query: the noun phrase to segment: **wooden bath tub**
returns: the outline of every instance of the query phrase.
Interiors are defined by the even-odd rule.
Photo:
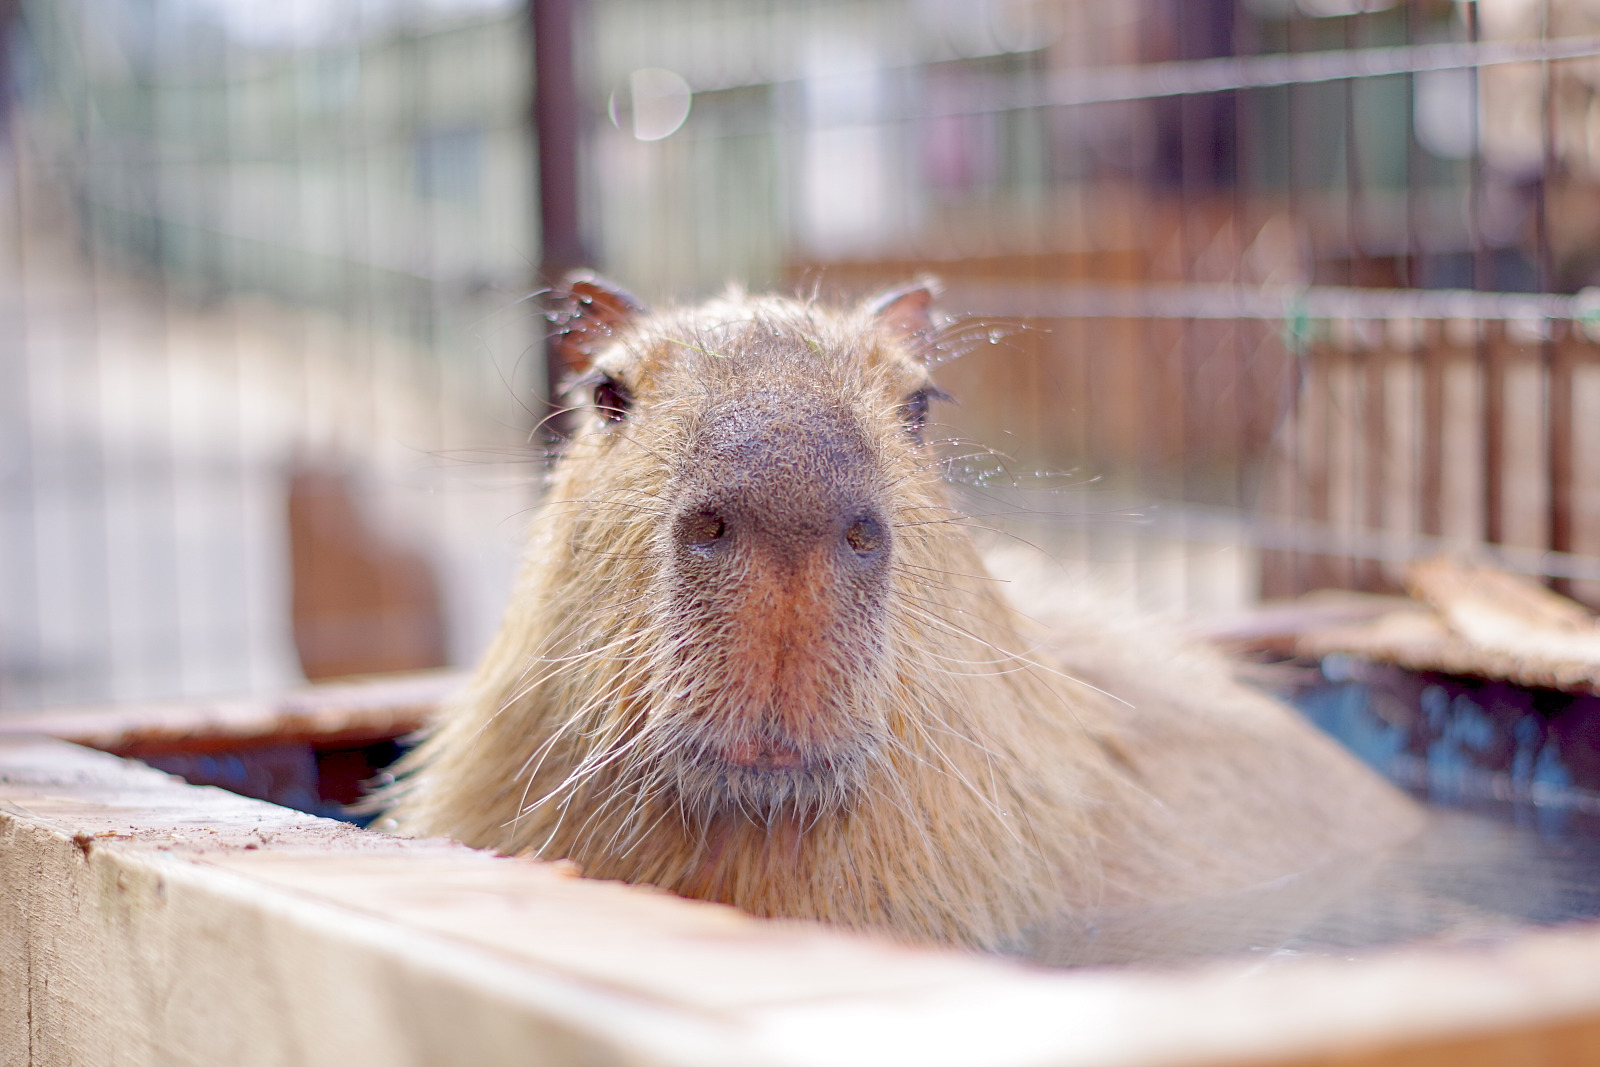
[[[560,864],[494,857],[440,841],[405,841],[174,778],[111,752],[151,757],[304,744],[314,753],[349,752],[411,730],[454,681],[453,677],[316,688],[277,699],[0,720],[0,1064],[484,1064],[865,1065],[1550,1064],[1600,1061],[1600,925],[1534,931],[1493,946],[1385,950],[1350,960],[1216,962],[1185,969],[1050,972],[1001,959],[906,949],[809,925],[772,923],[643,888],[580,880]]]

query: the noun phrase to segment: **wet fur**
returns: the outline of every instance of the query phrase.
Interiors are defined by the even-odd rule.
[[[698,308],[642,317],[598,350],[595,366],[627,384],[637,407],[616,423],[587,410],[533,522],[527,559],[500,632],[464,696],[409,759],[390,812],[406,833],[450,835],[475,846],[577,861],[588,876],[649,883],[768,916],[812,918],[917,941],[1016,950],[1067,915],[1237,888],[1392,840],[1415,827],[1414,809],[1278,704],[1236,685],[1213,657],[1100,626],[1092,606],[1043,629],[1008,605],[946,495],[938,446],[921,444],[902,421],[905,398],[929,382],[917,335],[870,306],[840,313],[809,303],[734,295]],[[872,484],[856,488],[889,518],[887,572],[852,586],[815,560],[816,579],[764,590],[761,577],[712,585],[685,575],[671,526],[706,480],[707,434],[724,434],[740,405],[798,419],[792,431],[851,453],[821,470],[872,471]],[[807,471],[789,470],[782,484],[803,484]]]

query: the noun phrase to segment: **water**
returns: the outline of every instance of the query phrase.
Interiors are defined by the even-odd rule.
[[[1047,965],[1161,964],[1215,957],[1298,958],[1308,956],[1343,958],[1395,943],[1486,943],[1505,939],[1530,926],[1545,926],[1600,915],[1600,841],[1586,838],[1553,839],[1490,815],[1438,809],[1421,836],[1390,852],[1309,871],[1240,892],[1156,908],[1092,915],[1067,923],[1042,938],[1027,954]]]
[[[1077,918],[1042,936],[1028,954],[1048,965],[1182,962],[1204,957],[1345,958],[1395,943],[1485,943],[1503,940],[1524,929],[1600,917],[1600,698],[1332,660],[1324,666],[1325,681],[1290,696],[1307,717],[1432,808],[1429,824],[1417,838],[1384,852],[1311,870],[1235,893],[1156,908],[1103,913]]]

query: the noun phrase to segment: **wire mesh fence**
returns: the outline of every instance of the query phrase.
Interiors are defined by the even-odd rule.
[[[611,47],[612,123],[595,142],[596,179],[619,187],[646,170],[697,190],[709,208],[653,181],[604,195],[607,258],[659,288],[710,283],[715,272],[776,273],[790,285],[863,289],[928,269],[950,281],[949,308],[1030,327],[944,371],[966,406],[952,418],[962,435],[999,444],[1020,468],[1078,471],[1094,491],[1008,496],[1005,509],[1033,512],[1032,534],[1073,552],[1070,526],[1095,526],[1091,557],[1154,540],[1139,570],[1162,571],[1198,530],[1214,541],[1233,519],[1239,599],[1331,584],[1391,590],[1405,559],[1446,546],[1498,546],[1500,560],[1595,600],[1599,539],[1587,463],[1596,299],[1592,202],[1599,11],[1579,0],[1241,3],[818,5],[740,37],[700,5],[660,10],[606,3],[611,21],[633,26],[633,51]],[[737,212],[748,172],[729,154],[764,136],[782,265],[726,254],[708,267],[692,238],[714,224],[765,234]],[[626,68],[678,64],[694,108],[672,138],[642,142],[615,104],[631,90]],[[651,228],[649,196],[677,205],[670,224]],[[1181,583],[1157,601],[1194,599]],[[721,46],[732,57],[700,67]]]
[[[961,403],[939,413],[965,505],[1023,540],[1116,577],[1144,604],[1212,610],[1319,586],[1392,589],[1405,560],[1451,546],[1489,546],[1506,563],[1600,602],[1600,486],[1594,485],[1600,266],[1600,9],[1587,0],[832,0],[363,0],[324,5],[188,0],[23,0],[8,11],[4,330],[0,332],[0,706],[260,687],[311,674],[470,659],[492,625],[513,564],[519,515],[535,497],[544,384],[535,301],[541,270],[585,259],[653,302],[697,298],[732,282],[834,296],[938,274],[947,311],[982,322],[939,378]],[[567,140],[533,97],[570,67]],[[531,43],[529,29],[556,8],[571,15],[571,40]],[[537,186],[573,174],[571,233]]]
[[[515,553],[514,516],[531,500],[539,463],[527,463],[528,342],[538,332],[524,306],[532,244],[521,12],[503,5],[263,5],[84,2],[23,3],[7,25],[17,93],[7,159],[0,376],[6,456],[0,517],[0,707],[270,688],[301,677],[469,660],[494,624]]]

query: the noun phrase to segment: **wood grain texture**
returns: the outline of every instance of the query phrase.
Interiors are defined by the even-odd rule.
[[[1390,953],[1355,961],[1212,965],[1194,971],[1045,973],[1001,960],[902,948],[804,925],[771,923],[642,888],[577,879],[562,865],[493,857],[444,842],[398,840],[177,781],[137,765],[56,741],[0,740],[0,1064],[596,1064],[1079,1064],[1083,1065],[1569,1063],[1600,1040],[1600,928],[1544,932],[1498,946]]]

